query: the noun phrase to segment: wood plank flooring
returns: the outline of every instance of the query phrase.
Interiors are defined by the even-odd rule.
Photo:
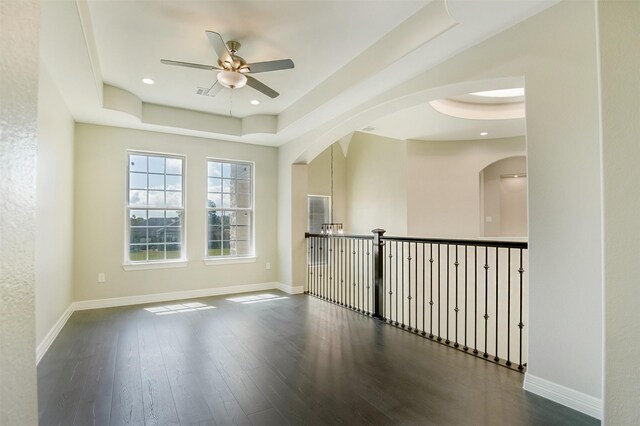
[[[282,299],[245,304],[228,300],[231,296],[75,312],[38,366],[38,392],[40,425],[309,425],[596,425],[597,420],[523,391],[521,374],[464,354],[326,302],[305,295],[291,296],[275,291],[268,291]],[[216,309],[187,310],[159,315],[144,308],[199,302]]]

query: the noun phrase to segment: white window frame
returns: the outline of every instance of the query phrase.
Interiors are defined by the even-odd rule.
[[[328,200],[328,222],[325,223],[331,223],[333,218],[332,217],[332,197],[329,195],[324,195],[308,194],[307,199],[307,232],[311,232],[310,225],[310,213],[311,215],[310,206],[310,198],[312,197],[319,198],[323,198]]]
[[[310,202],[311,197],[327,199],[328,203],[328,211],[327,209],[328,217],[328,223],[332,223],[332,197],[329,195],[324,195],[308,194],[307,199],[307,232],[311,232],[310,225]],[[325,249],[321,255],[318,251],[315,255],[311,255],[311,251],[309,247],[307,255],[307,262],[308,266],[313,267],[321,266],[327,264],[327,258],[328,254]]]
[[[186,210],[187,166],[187,156],[173,153],[128,149],[125,154],[126,168],[125,199],[125,222],[124,257],[123,268],[125,271],[136,270],[157,269],[179,267],[183,267],[187,265],[187,259]],[[130,155],[157,156],[159,157],[181,159],[182,163],[182,189],[181,193],[182,199],[182,208],[170,207],[130,206],[129,202],[130,198],[130,182],[131,170]],[[179,243],[181,246],[181,257],[174,259],[167,259],[132,261],[130,258],[130,234],[131,230],[130,219],[130,214],[131,210],[164,211],[166,210],[181,211],[181,239]]]
[[[256,215],[255,196],[255,187],[256,167],[255,162],[246,160],[233,159],[214,157],[207,157],[205,161],[205,222],[204,255],[204,264],[209,265],[234,264],[241,263],[252,263],[256,262],[256,257],[255,250],[256,246],[255,233],[255,219]],[[219,207],[211,208],[208,203],[209,185],[209,162],[217,162],[241,164],[247,164],[251,166],[250,181],[251,194],[250,201],[250,208],[225,208]],[[239,256],[209,256],[209,240],[208,236],[209,230],[209,212],[213,210],[220,211],[246,211],[250,212],[250,248],[248,254]]]

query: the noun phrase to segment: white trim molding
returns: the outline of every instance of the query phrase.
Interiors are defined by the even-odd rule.
[[[175,268],[186,267],[189,263],[185,260],[180,260],[176,261],[151,262],[129,263],[124,263],[122,266],[124,271],[147,270],[158,269]]]
[[[216,265],[236,264],[249,263],[255,263],[257,259],[255,256],[250,256],[246,257],[232,257],[226,258],[222,257],[218,258],[204,258],[204,264],[209,266]]]
[[[295,295],[296,294],[301,294],[305,291],[303,286],[289,286],[285,284],[281,283],[278,282],[276,288],[280,290],[289,294]]]
[[[73,306],[73,302],[63,313],[59,319],[55,323],[50,330],[43,339],[38,345],[36,349],[36,365],[39,363],[48,350],[51,345],[74,311]]]
[[[583,413],[601,420],[603,412],[601,399],[583,393],[536,376],[526,373],[525,375],[523,388],[527,391],[543,397]]]

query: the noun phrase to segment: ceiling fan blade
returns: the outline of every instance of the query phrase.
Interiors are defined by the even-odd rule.
[[[282,60],[276,60],[270,61],[260,62],[249,64],[250,72],[254,74],[259,73],[279,70],[290,69],[294,68],[294,62],[290,59],[284,59]]]
[[[247,85],[264,94],[271,98],[275,98],[279,96],[279,93],[249,75],[245,75],[247,79]]]
[[[205,32],[209,41],[221,62],[231,62],[231,54],[228,49],[225,43],[220,34],[213,31],[206,30]]]
[[[172,65],[192,68],[208,70],[219,70],[220,68],[210,65],[192,63],[177,61],[162,59],[161,58],[161,63],[169,65]]]

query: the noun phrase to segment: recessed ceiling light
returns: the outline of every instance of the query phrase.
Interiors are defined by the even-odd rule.
[[[259,100],[253,99],[255,100],[251,100],[250,103],[250,104],[255,105],[259,105],[261,102]]]
[[[510,89],[503,89],[487,91],[475,92],[471,93],[471,95],[485,97],[504,98],[525,96],[524,88],[512,88]]]
[[[144,84],[151,85],[155,83],[153,79],[149,78],[143,78],[142,81]]]
[[[514,178],[518,178],[520,176],[518,175],[514,175]]]
[[[488,134],[488,132],[481,132],[480,135],[483,136],[487,136]]]

